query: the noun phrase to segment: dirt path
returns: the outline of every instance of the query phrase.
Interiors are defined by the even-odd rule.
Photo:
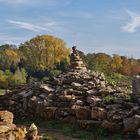
[[[61,133],[56,130],[50,130],[42,128],[37,128],[39,129],[39,133],[42,134],[46,134],[50,137],[56,138],[58,140],[79,140],[81,139],[72,138],[65,136]]]

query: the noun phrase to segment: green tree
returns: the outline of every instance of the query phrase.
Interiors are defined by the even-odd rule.
[[[95,70],[99,71],[100,72],[110,73],[110,67],[111,57],[108,55],[104,53],[98,53],[97,55],[96,53],[95,60],[96,64],[95,65]]]
[[[16,85],[21,84],[25,84],[26,82],[27,75],[26,70],[22,68],[21,70],[19,69],[17,69],[14,75],[14,81]]]
[[[96,67],[96,63],[97,63],[95,58],[96,54],[94,53],[90,54],[92,53],[88,53],[86,56],[86,63],[88,68],[92,70],[96,70],[95,65]]]

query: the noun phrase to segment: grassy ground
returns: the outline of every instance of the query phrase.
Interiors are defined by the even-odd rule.
[[[122,137],[122,136],[118,134],[114,134],[110,133],[105,130],[100,128],[85,130],[80,128],[80,126],[76,123],[72,124],[64,123],[61,122],[61,123],[57,121],[47,121],[47,122],[37,119],[26,119],[22,120],[15,120],[16,125],[17,124],[24,125],[28,125],[34,122],[38,127],[45,128],[45,129],[53,131],[53,130],[61,133],[66,136],[68,136],[72,138],[77,138],[81,140],[132,140],[130,139],[126,139]],[[46,135],[48,134],[45,134],[43,140],[53,140],[53,138],[48,138]]]
[[[131,84],[131,77],[122,75],[118,73],[111,73],[113,74],[106,75],[106,81],[111,84],[114,84],[120,86],[125,86],[129,88],[130,88]]]
[[[0,95],[4,95],[5,91],[4,89],[0,89]]]

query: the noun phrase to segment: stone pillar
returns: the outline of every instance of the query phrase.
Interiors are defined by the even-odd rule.
[[[135,75],[137,76],[133,76],[132,81],[132,85],[133,97],[138,100],[140,99],[140,75]]]

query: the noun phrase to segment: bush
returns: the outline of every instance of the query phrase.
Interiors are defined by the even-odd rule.
[[[26,83],[27,74],[25,69],[22,68],[21,70],[17,69],[14,75],[14,79],[15,85],[24,84]]]
[[[130,77],[129,76],[125,76],[119,73],[111,73],[110,75],[106,75],[106,81],[110,84],[122,85],[126,85],[126,83],[129,87],[131,83]]]
[[[55,70],[51,70],[49,74],[50,79],[51,78],[56,76],[59,75],[61,71],[60,71],[56,69]]]
[[[5,75],[3,71],[0,70],[0,88],[7,88],[8,86],[7,76]]]
[[[25,70],[26,69],[20,69],[22,70],[18,69],[17,69],[15,73],[13,73],[8,70],[5,71],[5,72],[1,70],[0,71],[0,88],[8,88],[10,86],[14,86],[26,83],[27,74]]]
[[[116,97],[109,95],[108,95],[104,97],[103,100],[104,103],[113,103],[116,99]]]

